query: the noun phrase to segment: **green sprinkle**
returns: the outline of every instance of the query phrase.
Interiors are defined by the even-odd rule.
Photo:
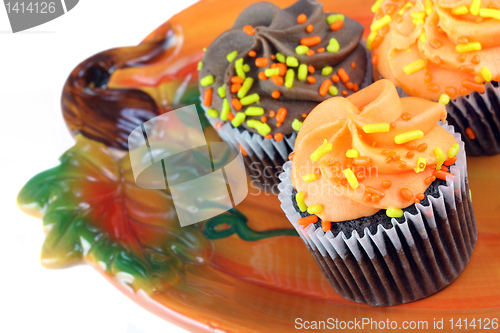
[[[295,197],[297,205],[301,212],[303,212],[307,211],[307,207],[308,208],[304,201],[304,198],[305,196],[303,192],[298,192]]]
[[[217,110],[210,108],[212,109],[208,109],[207,112],[208,116],[212,118],[217,118],[219,116],[219,112]]]
[[[200,84],[204,87],[208,86],[214,83],[214,77],[211,75],[209,75],[204,77],[200,80]]]
[[[297,76],[300,81],[305,81],[307,79],[308,69],[308,68],[306,64],[301,64],[299,67],[298,71],[298,75]]]
[[[264,114],[264,110],[262,107],[258,107],[250,106],[252,107],[248,107],[245,111],[245,114],[248,116],[260,116]]]
[[[221,112],[220,117],[221,120],[226,121],[228,120],[227,116],[230,110],[230,106],[228,101],[227,98],[224,98],[223,101],[222,108]]]
[[[244,97],[253,85],[254,79],[250,77],[247,77],[244,81],[240,89],[237,94],[237,97],[240,99]]]
[[[243,66],[243,71],[247,73],[248,72],[251,70],[250,65],[246,64]]]
[[[339,95],[338,94],[338,88],[336,86],[332,85],[332,87],[331,85],[328,91],[330,95],[331,94],[333,96]]]
[[[327,47],[327,51],[330,52],[334,53],[339,51],[340,50],[340,46],[338,42],[335,38],[331,38],[328,46]]]
[[[469,190],[469,196],[471,203],[472,201],[472,196],[470,188]]]
[[[286,65],[289,67],[295,67],[299,66],[299,63],[297,58],[290,56],[286,58]]]
[[[203,67],[203,63],[201,60],[199,63],[198,61],[197,70],[200,71]]]
[[[333,70],[333,68],[329,66],[327,66],[323,68],[321,73],[323,76],[327,76],[331,74]]]
[[[207,50],[207,48],[205,46],[203,49],[203,52],[206,52]]]
[[[240,99],[240,103],[244,106],[252,104],[260,101],[260,96],[256,93],[250,95],[243,97],[245,98]]]
[[[231,62],[237,57],[238,53],[236,50],[234,51],[233,51],[226,56],[227,61],[230,62]]]
[[[301,127],[303,122],[297,119],[294,119],[291,126],[292,126],[292,129],[296,131],[299,131]]]
[[[252,119],[247,121],[247,126],[251,128],[253,128],[257,130],[261,136],[265,136],[271,132],[271,129],[268,124],[260,122],[260,121]]]
[[[241,112],[238,112],[234,118],[231,123],[235,128],[240,126],[245,120],[246,116],[245,113]]]
[[[279,75],[279,68],[269,68],[265,70],[265,75],[268,77],[270,77],[275,75]]]
[[[328,25],[330,25],[335,22],[341,20],[345,21],[345,16],[342,14],[332,14],[327,17],[327,21]]]
[[[295,50],[297,54],[302,55],[306,53],[310,49],[306,46],[304,45],[300,45],[298,46],[297,46]]]
[[[293,85],[295,74],[294,70],[293,69],[289,69],[286,71],[285,78],[285,84],[284,82],[285,87],[290,89]]]
[[[225,84],[224,84],[218,88],[218,94],[220,98],[225,98],[226,96],[225,89],[225,87],[226,89]]]
[[[276,59],[281,63],[285,63],[286,59],[284,55],[278,52],[276,55]]]
[[[235,68],[237,76],[238,76],[244,79],[246,78],[246,75],[243,69],[243,58],[239,58],[241,59],[236,60],[235,64]]]

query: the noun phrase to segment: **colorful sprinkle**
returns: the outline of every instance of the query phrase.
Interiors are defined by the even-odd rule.
[[[421,130],[414,130],[416,131],[412,131],[400,134],[395,136],[394,140],[396,144],[403,144],[410,141],[423,138],[424,134]]]
[[[302,122],[300,120],[296,119],[294,119],[291,126],[292,126],[292,129],[296,131],[299,131],[302,125]]]
[[[425,66],[425,60],[421,59],[419,59],[403,67],[403,71],[408,75],[412,74],[418,71],[423,69]]]
[[[363,125],[363,131],[368,134],[371,133],[376,133],[389,132],[390,128],[390,125],[387,123],[381,123],[379,124],[371,124]]]
[[[307,46],[303,45],[298,45],[300,46],[297,46],[295,50],[297,54],[301,55],[306,54],[309,49]]]
[[[297,18],[297,22],[298,24],[302,24],[306,22],[307,20],[307,16],[304,14],[300,14]]]
[[[459,6],[452,9],[452,14],[457,15],[464,15],[468,13],[469,11],[469,9],[464,5],[460,6]]]
[[[402,217],[404,213],[403,210],[395,208],[388,208],[386,211],[386,215],[389,217],[393,218],[397,218]]]
[[[337,96],[338,94],[338,88],[336,86],[332,85],[328,90],[328,93],[333,96]]]
[[[299,66],[299,63],[297,58],[296,57],[288,56],[286,59],[286,65],[289,67],[295,67]]]
[[[221,113],[220,115],[220,119],[224,121],[227,121],[228,119],[228,114],[230,110],[229,102],[228,102],[227,98],[224,98],[223,100]]]
[[[470,42],[472,43],[462,44],[456,45],[456,50],[460,53],[462,53],[474,51],[478,51],[482,49],[481,43],[477,42]]]
[[[306,45],[304,46],[311,47],[317,45],[320,43],[321,43],[321,37],[317,36],[312,36],[310,37],[306,37],[301,39],[300,42],[301,45]]]
[[[252,106],[247,108],[244,113],[248,116],[260,116],[264,114],[264,109],[261,107],[254,107]]]
[[[358,179],[356,177],[353,172],[350,168],[348,168],[343,170],[343,173],[345,176],[352,189],[357,189],[359,185]]]
[[[328,94],[329,89],[332,84],[332,81],[328,79],[327,79],[323,81],[319,89],[319,94],[322,96],[326,96],[327,92]]]
[[[210,108],[212,109],[208,109],[207,112],[208,116],[212,118],[217,118],[219,115],[218,111],[214,109]]]
[[[278,76],[279,74],[279,68],[270,68],[266,69],[264,73],[265,73],[266,77]]]
[[[297,78],[301,81],[305,81],[307,78],[308,71],[307,69],[307,65],[305,64],[301,64],[298,69],[298,73]]]
[[[295,74],[295,73],[293,69],[288,69],[286,72],[284,85],[285,85],[286,88],[292,88],[294,80]]]
[[[427,163],[426,159],[422,157],[419,157],[417,160],[416,164],[414,169],[416,173],[419,173],[424,171],[426,167]]]
[[[276,52],[276,60],[278,60],[278,62],[283,63],[287,62],[286,61],[286,57],[283,54],[278,52],[277,54]]]
[[[241,112],[239,114],[238,112],[232,121],[232,125],[236,128],[240,126],[245,120],[246,116],[245,113]]]
[[[348,149],[346,153],[346,157],[351,158],[355,158],[359,156],[359,152],[355,149]]]
[[[491,81],[493,78],[493,76],[488,67],[483,67],[480,72],[483,78],[486,82],[491,82]]]
[[[218,91],[218,94],[220,98],[224,98],[226,97],[225,88],[225,84],[221,86],[220,86],[217,91]]]
[[[197,65],[197,70],[200,71],[203,67],[203,62],[201,61],[199,61]]]
[[[374,13],[376,13],[380,8],[384,0],[376,0],[376,2],[372,5],[371,10]]]
[[[252,36],[255,34],[255,30],[254,30],[253,26],[249,25],[247,25],[243,27],[243,31],[249,35]]]
[[[442,104],[447,105],[450,101],[450,96],[446,94],[442,94],[439,99],[438,102]]]
[[[499,20],[500,20],[500,10],[487,8],[481,8],[479,11],[479,13],[480,17],[487,18],[493,18]]]
[[[318,222],[319,219],[317,215],[310,215],[299,219],[298,222],[299,225],[307,225]]]
[[[330,151],[331,151],[333,146],[330,142],[329,144],[325,138],[323,144],[316,149],[310,156],[311,160],[315,162],[317,162],[319,159]]]
[[[333,70],[334,69],[330,66],[327,66],[322,69],[321,73],[323,76],[327,76],[331,74]]]
[[[203,105],[206,106],[211,106],[212,102],[212,96],[213,92],[212,88],[207,88],[204,93],[203,100]]]
[[[323,210],[323,206],[321,205],[312,205],[307,208],[307,212],[310,214],[315,214],[319,213]]]
[[[449,149],[447,153],[448,158],[450,158],[450,159],[455,157],[459,151],[460,147],[457,143],[454,143]]]
[[[279,98],[281,96],[281,92],[278,90],[276,90],[272,92],[271,96],[275,99]]]
[[[330,25],[335,22],[340,20],[343,21],[345,20],[345,16],[342,14],[332,14],[327,17],[327,21],[328,25]]]
[[[204,77],[200,80],[200,84],[204,87],[208,86],[214,83],[214,77],[211,75],[209,75]]]
[[[304,201],[305,195],[303,192],[298,192],[295,197],[296,201],[298,207],[301,212],[305,212],[307,210],[307,206]]]
[[[309,173],[302,177],[302,180],[306,182],[311,182],[318,179],[317,175],[314,173]]]
[[[241,110],[242,106],[241,101],[235,98],[233,100],[232,98],[231,104],[237,111]]]
[[[433,151],[433,152],[436,157],[437,162],[436,167],[437,170],[439,170],[443,164],[446,158],[446,157],[443,151],[438,147],[436,147]]]
[[[334,22],[330,25],[330,29],[333,31],[337,31],[339,30],[343,27],[344,21],[344,20],[339,20]]]
[[[481,2],[481,0],[473,0],[471,5],[470,8],[470,13],[473,15],[478,15],[480,10]]]
[[[231,62],[237,57],[238,53],[236,50],[234,51],[230,52],[232,53],[227,54],[226,58],[228,62]]]
[[[247,124],[248,127],[253,128],[257,130],[261,136],[265,137],[267,135],[271,132],[271,129],[269,125],[258,120],[252,119],[250,120],[248,120],[246,124]]]
[[[256,93],[250,95],[243,97],[245,98],[240,99],[240,101],[241,105],[245,105],[244,106],[252,104],[260,101],[260,96]]]
[[[239,58],[241,59],[236,60],[235,64],[235,68],[237,76],[243,79],[247,78],[246,77],[245,71],[243,69],[243,58]]]
[[[284,122],[285,119],[287,114],[287,109],[283,107],[279,109],[276,115],[276,121],[280,123]]]
[[[253,84],[254,80],[253,78],[249,77],[245,79],[241,87],[237,93],[237,97],[241,99],[241,98],[245,97],[248,92],[251,88]]]
[[[385,15],[385,16],[378,20],[372,23],[371,27],[370,27],[372,31],[376,31],[387,25],[391,22],[391,18],[389,15]]]
[[[335,53],[339,51],[340,50],[340,46],[336,38],[331,38],[329,42],[329,44],[326,49],[328,52]]]
[[[258,67],[266,67],[268,65],[269,61],[269,59],[265,57],[255,58],[255,65]]]

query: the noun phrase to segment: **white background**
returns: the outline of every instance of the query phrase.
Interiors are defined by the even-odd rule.
[[[23,32],[12,34],[4,6],[0,4],[0,129],[1,150],[0,213],[1,224],[0,235],[0,332],[49,332],[53,333],[100,332],[154,333],[159,332],[185,332],[138,306],[115,288],[90,266],[81,266],[60,270],[49,270],[42,267],[39,261],[39,255],[44,237],[41,221],[23,214],[16,207],[16,196],[21,187],[34,175],[58,164],[58,157],[74,143],[61,116],[60,97],[63,85],[71,70],[80,62],[96,53],[111,48],[138,44],[147,35],[177,12],[193,4],[197,0],[81,0],[76,7],[66,14],[50,22]]]

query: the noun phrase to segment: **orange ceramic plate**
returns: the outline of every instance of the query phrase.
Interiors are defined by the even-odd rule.
[[[406,321],[414,321],[422,331],[434,331],[435,319],[440,332],[458,331],[457,325],[453,330],[450,320],[461,321],[463,331],[473,331],[488,323],[491,330],[500,317],[500,176],[500,156],[494,157],[469,158],[469,179],[478,227],[478,241],[470,263],[456,281],[439,293],[418,302],[386,308],[378,308],[347,301],[335,293],[321,273],[299,237],[284,236],[274,237],[252,242],[243,240],[236,235],[213,241],[214,250],[209,264],[187,267],[185,273],[186,281],[182,288],[173,288],[150,297],[140,293],[136,294],[105,275],[109,279],[132,299],[157,315],[195,332],[214,332],[214,328],[226,332],[288,332],[306,321],[325,321],[328,325],[328,319],[343,321],[394,321],[399,328]],[[173,17],[169,23],[177,35],[176,45],[145,65],[120,69],[114,72],[108,85],[109,88],[132,87],[148,92],[161,105],[167,104],[172,86],[182,84],[171,80],[183,68],[194,68],[202,55],[202,49],[221,33],[230,28],[240,11],[256,0],[204,0]],[[236,208],[249,217],[248,226],[255,230],[266,230],[291,227],[281,210],[278,198],[272,194],[251,195]],[[365,25],[365,38],[372,16],[370,9],[372,1],[358,0],[350,1],[324,0],[325,11],[344,13]],[[147,37],[145,41],[153,40],[166,31],[165,24]],[[352,332],[365,332],[376,326],[352,326]],[[295,0],[275,0],[280,7],[290,6]],[[476,329],[470,326],[465,330],[464,319],[469,323],[475,318]]]

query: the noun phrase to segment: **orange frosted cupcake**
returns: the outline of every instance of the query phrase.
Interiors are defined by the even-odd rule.
[[[389,80],[381,80],[346,98],[331,98],[318,105],[305,120],[298,134],[292,161],[285,163],[280,185],[282,208],[304,241],[331,285],[345,298],[358,302],[379,306],[403,304],[429,296],[447,286],[461,273],[471,256],[477,236],[474,216],[468,188],[466,164],[463,143],[450,126],[437,124],[446,118],[445,105],[414,97],[399,97],[394,85]]]
[[[382,78],[390,79],[408,95],[421,97],[446,104],[449,116],[447,121],[462,134],[469,155],[492,155],[500,153],[500,93],[497,86],[500,76],[500,1],[466,0],[406,1],[378,0],[372,8],[375,15],[366,47],[371,48],[375,80]]]

